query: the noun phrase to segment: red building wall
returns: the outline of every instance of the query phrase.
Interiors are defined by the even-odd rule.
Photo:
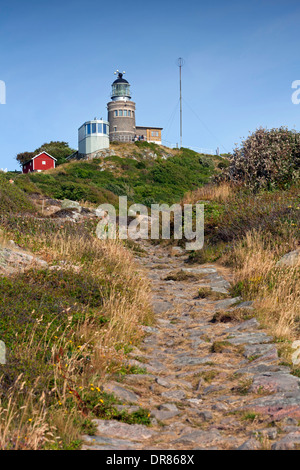
[[[39,155],[30,161],[23,165],[23,173],[26,173],[34,171],[40,171],[47,170],[53,168],[55,168],[55,160],[47,155],[46,153],[41,153],[43,154]]]

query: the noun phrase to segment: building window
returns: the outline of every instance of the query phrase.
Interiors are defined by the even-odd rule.
[[[105,124],[103,124],[103,133],[106,134],[107,134],[107,125]]]
[[[42,161],[42,165],[46,165],[46,161]]]
[[[117,127],[114,127],[114,132],[118,131],[117,130]]]
[[[122,117],[123,115],[123,110],[119,110],[119,116]]]
[[[131,110],[128,110],[128,117],[131,117]]]
[[[86,124],[86,135],[87,135],[91,134],[91,124]]]
[[[96,123],[92,123],[92,132],[93,134],[96,133]]]
[[[98,133],[102,133],[102,124],[100,123],[98,123]]]

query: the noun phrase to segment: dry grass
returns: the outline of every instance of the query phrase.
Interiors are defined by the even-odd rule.
[[[279,241],[266,242],[265,238],[263,233],[253,231],[248,233],[245,238],[236,245],[231,255],[236,263],[235,281],[239,287],[246,294],[248,298],[255,299],[255,305],[262,317],[264,324],[270,328],[275,336],[293,339],[299,335],[300,299],[300,260],[296,266],[290,267],[277,267],[278,255],[282,248]]]
[[[90,414],[81,398],[88,394],[99,393],[90,389],[91,382],[99,390],[105,379],[106,374],[119,371],[126,359],[126,349],[131,345],[137,345],[144,334],[141,326],[152,322],[149,298],[150,288],[147,280],[139,270],[130,251],[118,240],[101,241],[83,230],[71,231],[62,225],[53,233],[39,233],[39,255],[44,257],[56,269],[73,269],[75,275],[80,272],[98,279],[107,287],[99,313],[101,317],[107,318],[107,322],[99,327],[97,317],[71,326],[72,319],[70,316],[70,324],[63,328],[58,327],[55,333],[55,345],[47,332],[50,326],[45,326],[45,331],[37,346],[34,328],[29,336],[24,334],[25,342],[19,341],[14,350],[14,361],[22,360],[24,364],[36,355],[36,348],[48,355],[40,357],[41,363],[54,364],[52,376],[40,377],[37,370],[36,382],[20,386],[21,378],[14,383],[7,396],[3,396],[0,405],[0,449],[70,449],[80,445],[81,423]],[[42,378],[46,393],[40,396],[36,389]],[[12,232],[1,235],[2,242],[14,236]],[[72,342],[79,351],[73,350],[70,356],[68,346]],[[32,249],[30,239],[26,249]]]
[[[194,191],[190,191],[184,196],[182,200],[182,204],[194,204],[200,201],[206,201],[211,200],[221,202],[226,202],[232,195],[234,191],[234,187],[229,183],[222,183],[218,185],[209,184],[202,187]]]

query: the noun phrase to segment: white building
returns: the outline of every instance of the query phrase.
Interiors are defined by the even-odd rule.
[[[109,122],[101,119],[95,119],[90,121],[86,121],[78,130],[78,154],[88,155],[100,150],[104,149],[109,148]]]

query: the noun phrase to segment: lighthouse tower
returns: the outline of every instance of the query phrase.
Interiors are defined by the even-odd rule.
[[[119,77],[113,82],[112,86],[111,101],[107,104],[109,128],[109,139],[111,143],[113,141],[130,142],[134,141],[136,133],[135,114],[135,103],[131,101],[130,90],[130,84],[123,77],[125,72],[121,73],[117,70],[115,73]]]

